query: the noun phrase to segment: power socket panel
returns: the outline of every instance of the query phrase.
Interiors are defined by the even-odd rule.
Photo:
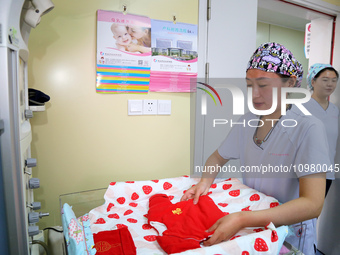
[[[143,115],[157,115],[158,113],[158,104],[157,100],[143,100]]]

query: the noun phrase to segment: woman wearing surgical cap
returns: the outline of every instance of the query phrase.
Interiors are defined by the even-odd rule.
[[[337,141],[338,135],[338,123],[339,111],[338,107],[329,101],[329,97],[334,91],[336,87],[338,81],[339,75],[337,71],[329,64],[316,63],[311,66],[308,73],[307,78],[307,82],[309,89],[313,92],[311,100],[304,104],[307,110],[314,116],[320,119],[325,126],[328,140],[330,160],[334,167],[334,160],[336,152]],[[326,176],[326,195],[331,185],[333,179],[334,181],[334,172],[329,172]]]
[[[218,220],[208,231],[214,231],[213,235],[203,244],[209,246],[229,239],[244,227],[264,227],[271,222],[276,226],[291,225],[292,234],[286,240],[305,254],[314,254],[316,242],[316,219],[321,212],[324,200],[326,173],[314,171],[317,165],[329,166],[328,146],[325,129],[320,120],[313,116],[305,115],[294,105],[285,105],[281,109],[281,88],[300,87],[303,74],[302,66],[288,49],[282,45],[274,42],[268,42],[259,46],[249,60],[246,71],[246,81],[248,89],[252,89],[252,100],[255,110],[266,110],[271,109],[273,102],[273,88],[277,89],[277,103],[272,112],[261,116],[249,112],[241,117],[238,123],[248,123],[251,119],[251,125],[235,125],[217,150],[206,160],[205,169],[224,165],[231,159],[239,159],[244,184],[265,194],[279,199],[280,205],[269,209],[254,211],[245,211],[229,214]],[[193,199],[196,204],[200,196],[208,193],[210,187],[217,175],[216,171],[203,173],[200,182],[191,188],[183,195],[182,200]],[[254,119],[258,119],[258,125],[254,125]],[[251,169],[260,169],[260,171],[251,171]],[[263,172],[265,166],[268,172]],[[286,114],[281,113],[285,110]]]

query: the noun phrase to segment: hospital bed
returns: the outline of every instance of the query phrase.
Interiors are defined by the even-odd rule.
[[[69,255],[80,254],[96,254],[93,235],[102,231],[109,231],[121,228],[127,227],[131,235],[138,254],[166,254],[156,241],[157,231],[148,224],[147,214],[149,198],[154,194],[161,193],[169,196],[173,204],[179,202],[184,192],[200,180],[186,176],[157,180],[141,181],[111,182],[107,188],[61,195],[60,199],[61,213],[65,240]],[[272,223],[264,228],[246,228],[234,235],[230,240],[216,245],[189,250],[179,253],[184,255],[197,254],[255,254],[259,253],[264,254],[302,254],[299,250],[284,241],[288,233],[288,226],[283,226],[276,228]],[[216,179],[208,194],[222,212],[226,214],[244,210],[260,210],[279,205],[278,201],[274,198],[261,193],[242,184],[240,180],[235,178],[227,179]],[[279,253],[281,249],[286,253]]]

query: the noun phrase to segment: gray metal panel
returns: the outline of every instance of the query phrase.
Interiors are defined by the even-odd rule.
[[[0,185],[0,246],[2,250],[2,254],[6,255],[9,254],[7,228],[8,228],[7,221],[5,206],[5,195],[3,187],[3,185]],[[2,168],[1,149],[1,145],[0,148],[0,183],[3,184],[3,173]],[[0,119],[0,145],[1,143],[1,135],[3,132],[4,125],[4,121]]]
[[[17,69],[18,53],[4,47],[0,47],[0,70],[2,78],[0,82],[0,117],[4,122],[4,130],[2,131],[0,144],[1,148],[2,167],[3,175],[3,187],[5,195],[5,205],[8,227],[9,246],[10,254],[16,255],[29,254],[28,242],[25,213],[25,207],[23,194],[22,177],[23,166],[21,166],[19,128],[18,109],[17,75]]]

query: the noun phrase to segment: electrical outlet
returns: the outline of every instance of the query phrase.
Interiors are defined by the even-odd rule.
[[[146,115],[157,115],[157,111],[158,107],[157,100],[143,100],[143,114]]]

